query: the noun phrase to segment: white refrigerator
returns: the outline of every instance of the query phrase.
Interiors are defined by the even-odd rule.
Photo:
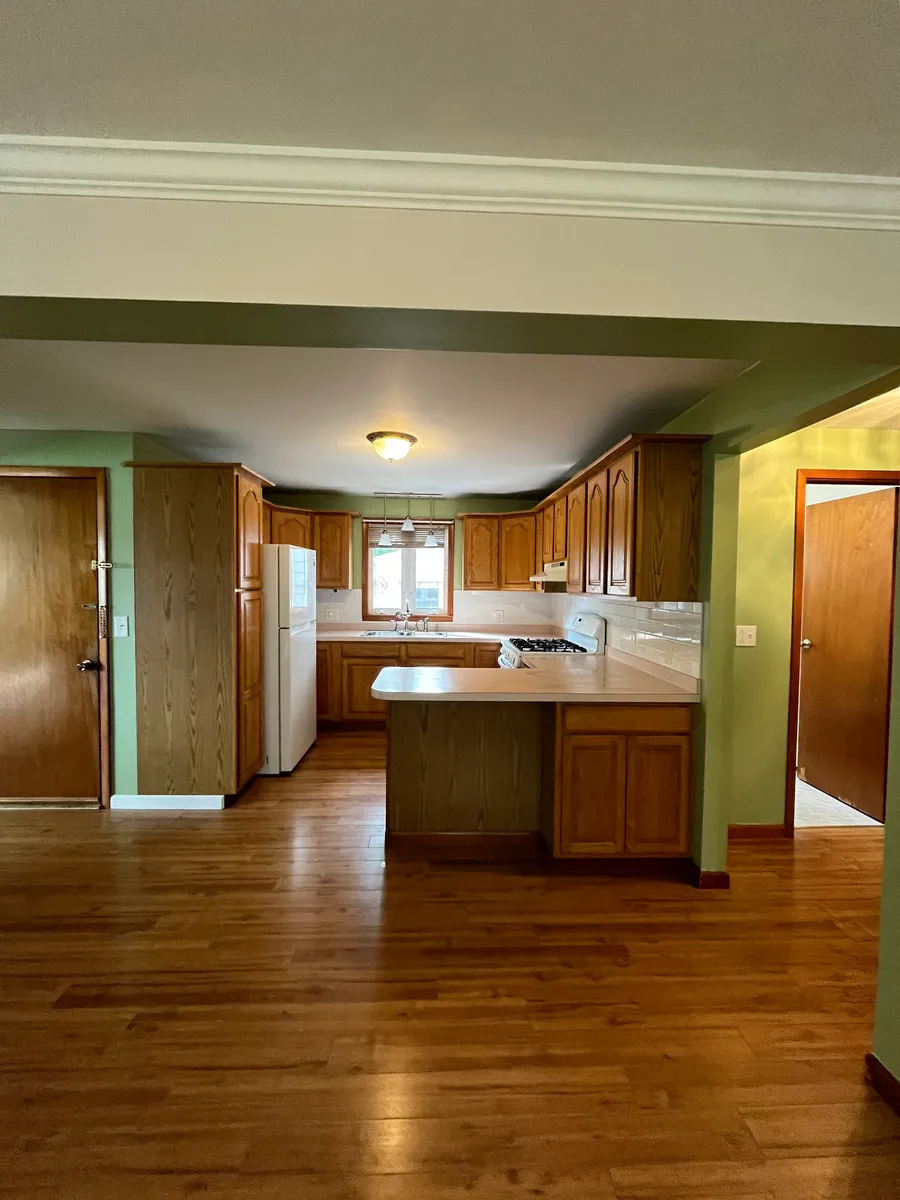
[[[264,763],[260,773],[273,774],[292,771],[316,739],[316,556],[314,551],[289,545],[263,545],[264,719]]]

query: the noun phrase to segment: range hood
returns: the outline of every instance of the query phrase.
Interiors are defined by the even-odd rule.
[[[565,583],[567,578],[567,560],[545,563],[542,572],[529,577],[529,582],[542,583]]]

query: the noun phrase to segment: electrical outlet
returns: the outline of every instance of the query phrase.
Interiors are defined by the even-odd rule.
[[[125,638],[129,637],[129,617],[127,616],[115,616],[113,619],[113,636],[117,638]]]
[[[740,647],[745,646],[755,647],[757,643],[757,626],[753,625],[736,625],[736,634],[735,645]]]
[[[338,610],[334,608],[326,608],[326,621],[338,621]]]
[[[495,623],[502,622],[504,617],[504,610],[498,609],[493,609],[491,612],[491,622]]]

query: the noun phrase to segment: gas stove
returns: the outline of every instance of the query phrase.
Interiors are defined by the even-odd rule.
[[[566,654],[593,655],[604,652],[606,624],[604,618],[596,614],[582,611],[571,614],[566,621],[565,629],[566,637],[511,637],[502,641],[499,665],[505,668],[519,668],[534,665],[533,661],[526,663],[525,656],[532,660],[536,656]]]
[[[559,638],[539,637],[529,638],[515,637],[509,639],[510,645],[522,653],[586,653],[585,648],[573,642]]]

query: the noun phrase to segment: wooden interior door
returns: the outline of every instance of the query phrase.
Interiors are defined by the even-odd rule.
[[[609,471],[608,516],[608,548],[606,589],[609,594],[629,596],[634,595],[635,486],[636,456],[633,452],[614,462]]]
[[[606,469],[589,479],[587,486],[587,525],[586,550],[585,591],[592,593],[603,594],[606,588],[607,540],[607,503],[609,474]]]
[[[0,476],[0,761],[0,799],[74,799],[97,802],[101,796],[101,732],[100,728],[101,651],[98,620],[101,584],[91,562],[102,557],[98,535],[98,476],[62,477],[61,471],[55,476],[20,475]]]
[[[798,723],[798,774],[810,784],[880,821],[884,820],[889,697],[897,489],[891,488],[808,506],[805,517],[802,638],[811,645],[801,651]]]

